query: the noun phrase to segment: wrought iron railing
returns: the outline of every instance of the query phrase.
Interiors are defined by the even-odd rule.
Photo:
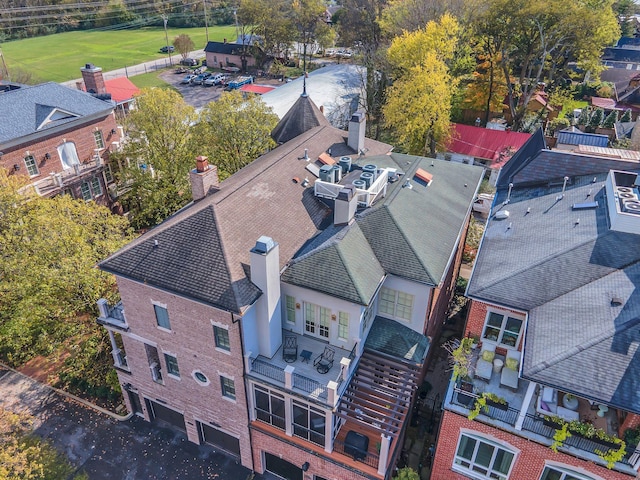
[[[126,319],[124,313],[122,302],[118,302],[118,303],[109,309],[109,317],[119,321],[123,323],[126,323]]]
[[[369,466],[377,469],[379,464],[379,456],[370,452],[363,453],[364,456],[359,455],[355,457],[350,453],[345,452],[345,446],[344,442],[336,439],[334,441],[334,451],[350,457],[354,458],[354,460],[359,461]]]
[[[285,376],[284,369],[273,364],[259,359],[259,358],[252,359],[251,370],[259,374],[277,381],[283,383],[285,380]]]
[[[327,386],[321,383],[302,375],[294,373],[293,374],[293,385],[294,387],[304,391],[310,395],[314,397],[326,399],[327,397]]]

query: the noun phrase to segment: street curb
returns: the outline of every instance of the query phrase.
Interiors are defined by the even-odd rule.
[[[0,368],[6,369],[42,386],[47,388],[58,394],[68,398],[76,402],[93,409],[99,412],[110,416],[116,420],[121,421],[129,420],[133,415],[133,413],[129,413],[124,416],[119,415],[74,395],[57,388],[51,386],[40,382],[8,366],[1,362],[0,363]]]

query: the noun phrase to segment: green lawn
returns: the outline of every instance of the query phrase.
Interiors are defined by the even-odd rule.
[[[77,31],[13,41],[2,44],[2,50],[8,69],[18,68],[31,72],[37,80],[61,82],[81,77],[80,68],[87,63],[92,63],[107,71],[156,59],[166,58],[166,54],[160,54],[159,49],[166,44],[164,30],[155,26],[136,30],[112,31]],[[194,42],[196,49],[204,48],[206,40],[204,27],[180,29],[168,29],[169,43],[179,34],[188,34]],[[209,27],[209,41],[221,41],[225,38],[235,40],[235,27],[231,26]]]
[[[162,71],[156,71],[143,74],[129,77],[132,83],[133,83],[139,88],[144,88],[157,87],[167,89],[177,90],[177,89],[160,78],[159,75]]]

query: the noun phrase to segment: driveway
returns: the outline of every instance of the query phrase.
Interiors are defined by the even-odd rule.
[[[35,417],[34,426],[35,435],[50,441],[57,449],[66,454],[77,470],[86,472],[91,480],[174,480],[223,479],[244,480],[250,477],[251,471],[238,464],[232,459],[206,446],[199,446],[189,442],[184,434],[175,430],[148,423],[136,416],[126,421],[120,421],[107,414],[96,411],[72,400],[41,384],[19,373],[0,367],[0,407],[16,412],[27,412]]]

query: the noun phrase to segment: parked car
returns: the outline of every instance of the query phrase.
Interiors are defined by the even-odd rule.
[[[205,72],[197,75],[192,81],[192,83],[201,85],[207,79],[211,76],[211,73]]]
[[[207,70],[207,68],[203,66],[195,68],[193,68],[192,73],[197,75],[205,73]]]
[[[185,67],[178,67],[175,69],[175,73],[178,74],[183,74],[189,72],[189,69]]]
[[[187,59],[182,59],[180,62],[181,65],[190,66],[197,66],[198,64],[198,60],[191,58],[185,58]]]
[[[196,76],[197,75],[192,74],[188,74],[182,79],[181,83],[184,84],[190,84]]]
[[[170,53],[174,52],[175,48],[174,46],[163,46],[160,50],[161,53]]]
[[[219,74],[214,74],[212,75],[204,81],[204,85],[207,86],[221,85],[224,84],[227,78],[225,75],[218,73]]]

